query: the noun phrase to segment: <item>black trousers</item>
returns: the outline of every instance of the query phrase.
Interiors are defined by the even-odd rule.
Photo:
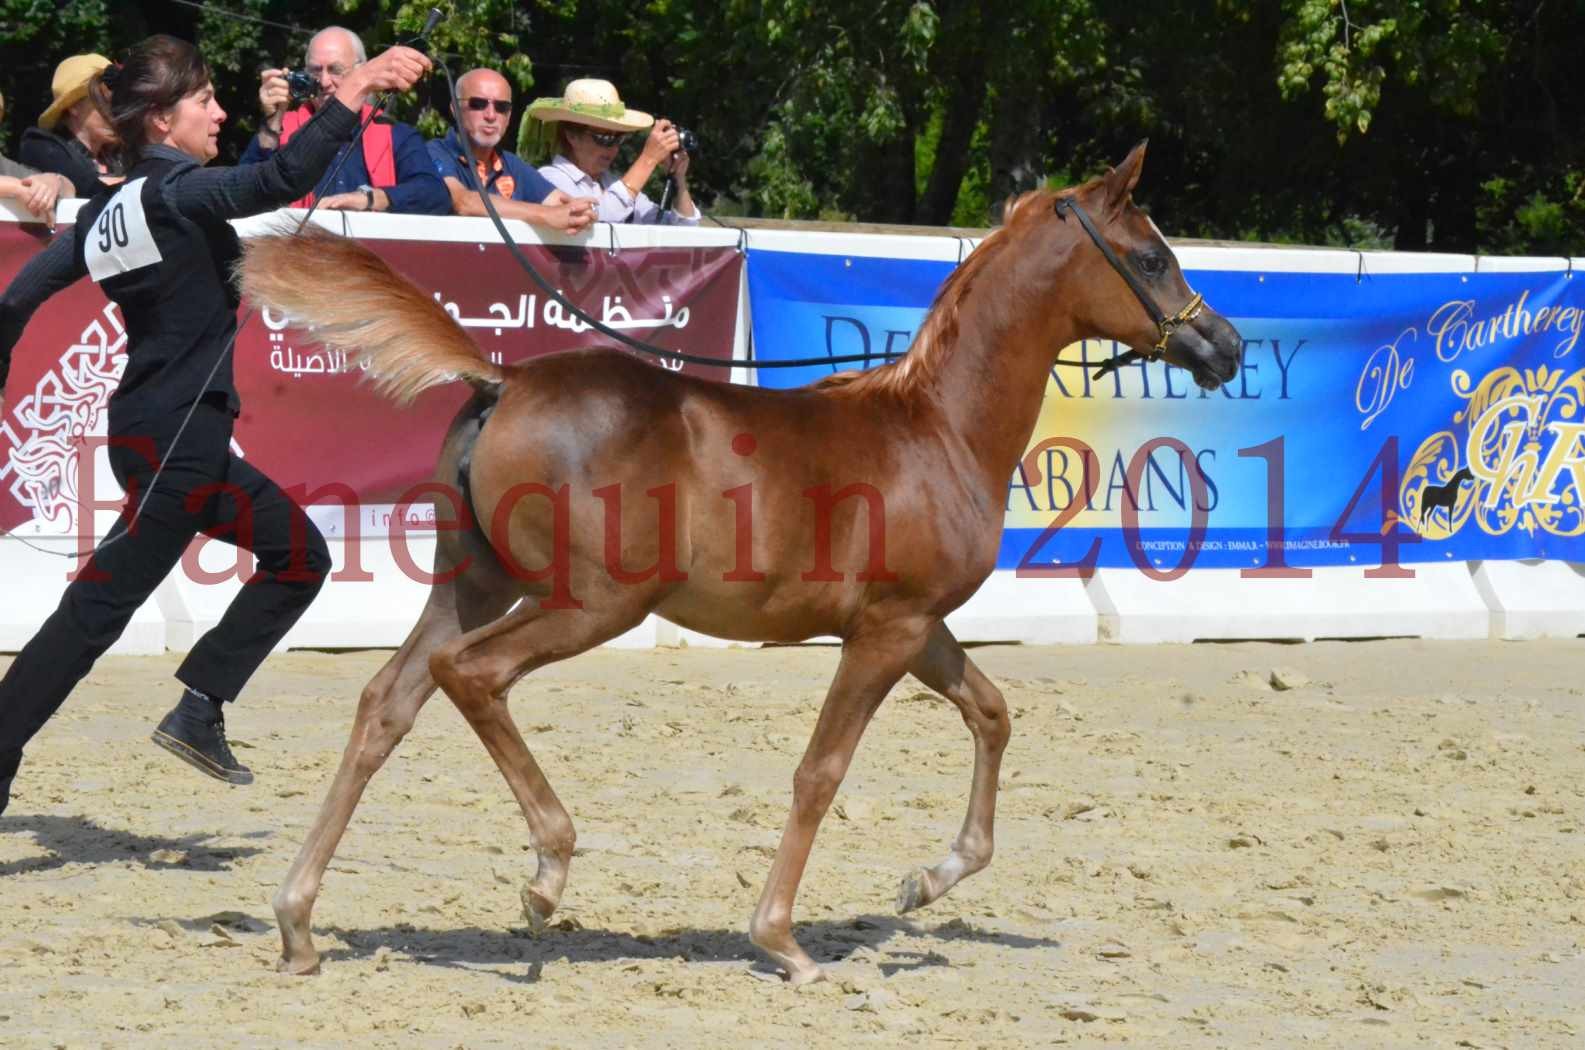
[[[125,529],[171,443],[180,415],[162,429],[113,436],[109,452],[111,467],[128,496],[120,521],[64,594],[59,605],[11,665],[0,684],[0,777],[15,770],[23,746],[41,729],[99,657],[118,639],[135,612],[181,559],[193,538],[201,532],[254,553],[258,567],[216,626],[199,640],[176,673],[182,683],[218,699],[235,700],[252,674],[316,596],[332,564],[323,537],[306,515],[274,482],[230,451],[233,418],[222,402],[200,402],[130,533]]]

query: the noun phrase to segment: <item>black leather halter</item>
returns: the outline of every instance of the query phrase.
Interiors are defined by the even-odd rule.
[[[1200,316],[1204,308],[1203,296],[1195,292],[1184,307],[1171,316],[1165,315],[1148,291],[1117,255],[1100,233],[1087,213],[1071,195],[1056,198],[1053,205],[1055,213],[1066,222],[1068,211],[1076,216],[1086,233],[1110,265],[1130,288],[1158,329],[1160,337],[1149,353],[1130,349],[1100,365],[1093,378],[1098,379],[1135,360],[1155,360],[1164,355],[1167,343],[1177,330]],[[1086,363],[1062,361],[1055,362],[1062,366],[1088,368]]]

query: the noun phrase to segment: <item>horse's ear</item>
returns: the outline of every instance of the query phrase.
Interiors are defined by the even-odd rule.
[[[1105,178],[1106,198],[1108,214],[1115,215],[1121,208],[1137,184],[1142,170],[1148,140],[1141,140],[1131,151],[1117,168],[1109,170]]]

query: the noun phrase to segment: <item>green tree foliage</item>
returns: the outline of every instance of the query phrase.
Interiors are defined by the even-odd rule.
[[[1579,253],[1585,240],[1585,123],[1571,80],[1575,42],[1585,38],[1585,6],[1553,0],[1177,0],[1164,4],[1103,4],[1096,0],[820,0],[450,0],[435,43],[455,74],[479,64],[501,69],[514,84],[521,105],[582,75],[612,79],[630,104],[671,118],[696,131],[704,148],[693,170],[699,198],[720,213],[930,224],[989,225],[1010,196],[1041,184],[1063,185],[1096,173],[1143,137],[1152,143],[1140,196],[1175,233],[1208,237],[1464,251]],[[299,62],[308,33],[334,21],[359,31],[373,51],[416,31],[430,6],[417,0],[212,0],[244,21],[170,0],[0,0],[0,85],[9,103],[0,144],[11,143],[47,102],[50,71],[65,54],[92,49],[111,52],[154,30],[198,39],[215,69],[221,100],[231,114],[222,148],[235,157],[256,126],[257,69]],[[445,83],[437,79],[392,105],[397,115],[437,135],[446,121]]]
[[[22,129],[35,122],[39,113],[49,104],[51,75],[59,59],[73,53],[103,51],[110,47],[109,19],[106,0],[73,0],[64,4],[47,0],[0,0],[0,92],[6,100],[6,118],[0,126],[0,150],[13,154]]]
[[[1354,205],[1393,229],[1398,247],[1496,251],[1580,251],[1584,229],[1577,187],[1585,149],[1581,144],[1582,112],[1573,78],[1575,45],[1585,31],[1585,7],[1538,0],[1289,0],[1282,30],[1278,84],[1284,98],[1307,103],[1319,91],[1324,119],[1334,127],[1343,155],[1356,159],[1344,174],[1362,173],[1370,193]]]

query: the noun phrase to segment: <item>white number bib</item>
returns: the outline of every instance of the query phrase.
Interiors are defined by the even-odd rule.
[[[142,191],[147,179],[143,177],[123,185],[109,200],[88,232],[84,255],[89,274],[95,282],[162,262],[162,257],[148,225],[142,202]]]

